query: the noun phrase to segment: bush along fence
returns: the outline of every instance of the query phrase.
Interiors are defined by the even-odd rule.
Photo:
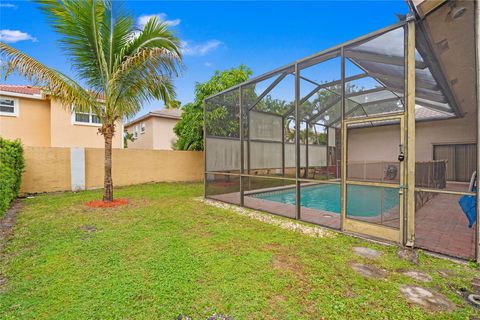
[[[6,211],[9,207],[11,202],[18,196],[21,184],[22,174],[24,166],[24,151],[21,142],[18,140],[12,141],[4,139],[0,137],[0,218],[4,215]]]

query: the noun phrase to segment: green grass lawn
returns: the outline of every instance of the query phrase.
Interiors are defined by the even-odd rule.
[[[215,313],[227,314],[236,319],[384,319],[467,319],[480,316],[479,312],[470,307],[455,291],[464,288],[470,291],[470,283],[476,272],[472,267],[420,254],[420,266],[397,258],[396,247],[376,245],[356,238],[334,233],[332,237],[316,238],[307,236],[243,216],[230,210],[213,207],[193,199],[204,194],[201,184],[151,184],[118,189],[115,196],[131,199],[131,205],[115,209],[89,209],[84,202],[101,198],[101,191],[45,195],[23,200],[23,208],[19,214],[13,237],[0,257],[0,273],[8,280],[0,288],[0,319],[173,319],[181,313],[202,320]],[[417,284],[441,292],[458,306],[450,313],[431,313],[408,303],[399,291],[401,284],[415,284],[413,280],[401,274],[399,270],[420,270],[432,275],[433,282]],[[370,264],[387,270],[389,276],[384,280],[366,278],[355,273],[350,266],[356,262]],[[352,254],[352,247],[361,245],[379,250],[384,254],[376,260],[371,261]]]

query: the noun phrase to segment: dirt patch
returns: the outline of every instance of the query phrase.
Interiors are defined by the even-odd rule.
[[[213,315],[206,318],[206,320],[233,320],[234,318],[230,316],[222,314],[213,314]],[[176,317],[175,316],[175,320],[193,320],[193,318],[187,315],[186,315],[181,314]]]
[[[91,232],[96,232],[97,230],[97,228],[93,226],[89,225],[84,225],[80,226],[80,228],[82,231]]]
[[[86,203],[85,205],[91,208],[113,208],[126,205],[130,202],[126,199],[114,199],[113,201],[109,202],[108,202],[101,200],[94,200]]]
[[[7,280],[5,276],[4,278],[4,276],[0,274],[0,293],[3,292],[7,291]]]
[[[407,300],[411,303],[419,306],[423,309],[427,311],[431,311],[435,312],[440,311],[451,311],[455,309],[455,305],[443,295],[437,292],[433,291],[417,286],[402,285],[400,290]]]
[[[199,236],[203,238],[209,238],[213,236],[213,234],[211,232],[207,231],[202,231],[198,233]]]
[[[353,299],[357,297],[358,296],[357,293],[356,293],[350,288],[345,288],[342,294],[342,298],[343,297],[347,299]]]
[[[271,251],[275,252],[280,251],[285,251],[286,249],[285,247],[277,243],[269,243],[264,246],[267,251]]]
[[[357,263],[353,263],[352,265],[351,263],[351,268],[359,274],[366,277],[370,278],[381,279],[385,279],[388,274],[386,270],[380,269],[374,266]]]
[[[277,243],[271,243],[264,246],[269,251],[275,253],[272,262],[272,267],[277,270],[282,271],[287,271],[292,272],[299,277],[303,279],[304,275],[303,270],[303,265],[298,256],[292,254],[288,247],[283,246]]]
[[[6,244],[13,234],[13,229],[15,225],[18,214],[22,207],[21,200],[15,200],[0,221],[0,258],[2,258],[4,248]],[[6,289],[8,284],[7,279],[4,275],[0,274],[0,292],[4,292]]]
[[[407,248],[401,248],[397,251],[397,255],[400,259],[405,260],[417,265],[419,264],[419,259],[418,252],[415,250]]]
[[[294,272],[298,274],[299,278],[304,276],[303,273],[303,266],[299,260],[298,257],[291,255],[275,255],[274,260],[273,258],[272,264],[273,268],[278,270]]]
[[[378,251],[370,248],[364,247],[353,247],[353,253],[359,256],[369,259],[374,259],[378,258],[381,254],[382,253]]]
[[[5,245],[8,240],[9,240],[13,233],[13,228],[16,222],[17,215],[22,207],[20,200],[15,200],[7,211],[3,218],[0,221],[0,252],[2,252]]]
[[[301,260],[297,255],[293,254],[290,248],[277,243],[271,243],[264,246],[267,251],[273,252],[274,256],[271,262],[272,268],[280,274],[288,273],[294,277],[297,283],[290,289],[299,290],[298,295],[304,297],[308,296],[311,290],[311,286],[307,275],[305,271],[305,267]],[[305,313],[311,316],[316,315],[317,307],[315,302],[305,299],[301,299],[300,302]],[[275,296],[271,298],[271,306],[275,307],[285,301],[285,297],[281,296]]]

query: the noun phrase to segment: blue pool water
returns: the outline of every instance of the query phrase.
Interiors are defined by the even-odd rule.
[[[393,208],[399,206],[399,196],[397,188],[389,188],[365,186],[347,185],[347,215],[354,216],[376,216]],[[301,188],[301,206],[308,208],[327,211],[339,214],[341,212],[340,197],[340,185],[332,184],[325,184],[323,185],[309,186]],[[295,189],[288,189],[286,190],[264,193],[253,195],[260,199],[295,205]]]

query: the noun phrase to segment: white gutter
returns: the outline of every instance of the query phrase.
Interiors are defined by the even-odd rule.
[[[45,100],[47,99],[40,94],[25,94],[7,91],[0,90],[0,95],[13,97],[17,97],[33,99],[41,100]]]

